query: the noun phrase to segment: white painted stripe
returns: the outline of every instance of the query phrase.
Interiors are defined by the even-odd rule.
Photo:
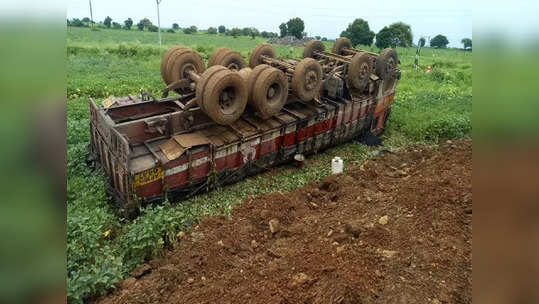
[[[168,176],[176,174],[181,172],[187,170],[188,166],[188,165],[186,162],[185,164],[175,167],[165,170],[165,176]]]
[[[286,134],[296,131],[296,125],[294,124],[295,125],[290,125],[286,127],[285,132]]]
[[[209,158],[210,157],[206,156],[199,159],[195,159],[197,160],[192,161],[192,166],[194,167],[199,166],[207,162],[209,162]]]

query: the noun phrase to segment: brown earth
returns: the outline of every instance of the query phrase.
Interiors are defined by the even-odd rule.
[[[100,299],[100,303],[472,303],[472,142],[468,140],[442,144],[436,148],[416,147],[397,153],[385,153],[357,167],[349,169],[346,174],[334,175],[290,193],[273,193],[248,199],[234,210],[232,217],[208,217],[182,237],[180,245],[162,258],[142,267],[138,279],[133,277],[124,280],[116,291],[107,297]]]

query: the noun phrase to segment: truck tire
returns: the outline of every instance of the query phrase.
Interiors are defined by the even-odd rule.
[[[266,56],[272,58],[276,58],[276,54],[275,51],[271,45],[266,43],[263,43],[256,46],[251,53],[249,57],[249,67],[253,69],[257,66],[263,63],[262,60],[262,56]]]
[[[344,55],[343,49],[352,49],[353,47],[352,43],[349,38],[343,37],[339,37],[335,42],[332,49],[332,53],[339,55]]]
[[[205,89],[202,93],[203,97],[201,101],[206,114],[215,122],[222,125],[229,125],[235,122],[244,112],[247,101],[247,87],[241,76],[236,72],[228,70],[220,70],[208,78]]]
[[[253,98],[253,94],[254,84],[260,73],[266,69],[270,68],[270,66],[265,64],[261,64],[252,69],[252,70],[249,75],[247,82],[248,94],[248,100],[252,100]]]
[[[227,50],[222,52],[221,52],[218,57],[216,57],[214,62],[213,65],[221,65],[231,70],[238,71],[245,67],[246,66],[246,62],[242,55],[239,52],[231,50]]]
[[[229,48],[225,47],[221,47],[216,49],[212,52],[212,53],[208,61],[208,65],[207,66],[208,68],[216,64],[216,60],[219,56],[220,55],[226,51],[230,50]]]
[[[395,50],[390,48],[385,48],[387,49],[382,50],[376,61],[376,73],[380,78],[384,80],[389,79],[394,77],[394,71],[397,67],[398,63],[398,58],[397,54]]]
[[[288,94],[288,81],[286,75],[281,70],[271,67],[263,70],[258,76],[254,83],[254,86],[252,94],[253,98],[248,102],[255,110],[261,118],[266,119],[280,112],[287,100]]]
[[[198,74],[202,74],[205,70],[205,66],[202,57],[198,53],[193,50],[189,49],[182,49],[178,50],[170,56],[168,66],[168,79],[170,83],[183,79],[188,79],[188,75],[187,72],[191,70]]]
[[[348,87],[354,90],[363,91],[368,87],[370,74],[373,72],[373,62],[371,58],[367,53],[361,52],[362,53],[357,53],[352,57],[351,62],[349,66],[347,78],[346,79]]]
[[[205,91],[208,80],[210,78],[217,72],[222,70],[226,70],[227,69],[223,66],[219,65],[215,65],[210,67],[203,72],[199,81],[197,84],[196,89],[196,99],[197,103],[203,112],[206,113],[206,110],[202,101],[203,96],[203,92]]]
[[[167,83],[167,65],[169,57],[171,56],[174,51],[187,48],[187,47],[180,45],[176,46],[174,46],[168,49],[165,53],[162,58],[160,72],[161,70],[161,75],[164,82],[168,85],[170,83]]]
[[[311,58],[305,58],[300,61],[296,66],[292,79],[291,84],[292,90],[294,94],[303,101],[309,101],[313,99],[318,93],[322,84],[322,68],[320,64],[315,60]]]
[[[317,40],[310,40],[305,44],[303,52],[303,58],[314,58],[316,52],[321,52],[325,51],[325,46],[321,41]]]

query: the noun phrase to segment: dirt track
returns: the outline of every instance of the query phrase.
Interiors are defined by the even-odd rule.
[[[113,294],[99,300],[99,303],[472,303],[472,267],[471,263],[472,237],[472,141],[465,140],[448,144],[444,143],[437,149],[415,148],[396,154],[384,154],[360,166],[348,170],[347,174],[331,176],[291,193],[275,193],[248,199],[235,209],[232,218],[218,217],[208,218],[185,235],[181,244],[162,259],[150,262],[143,276],[124,280]]]

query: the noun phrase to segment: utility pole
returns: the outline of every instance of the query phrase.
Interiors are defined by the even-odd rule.
[[[91,0],[89,0],[90,16],[91,22],[91,26],[92,28],[94,23],[93,18],[92,5]]]
[[[156,0],[157,6],[158,25],[158,30],[159,44],[161,47],[162,43],[161,37],[160,24],[160,19],[159,4],[160,4],[162,0]]]

